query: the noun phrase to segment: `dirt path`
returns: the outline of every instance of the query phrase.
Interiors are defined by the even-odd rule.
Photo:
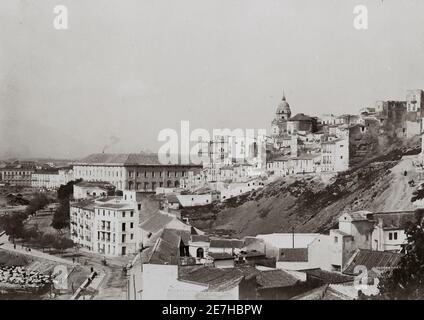
[[[408,157],[404,157],[397,165],[392,168],[390,177],[389,186],[383,193],[374,199],[374,206],[381,211],[391,211],[414,210],[414,206],[411,202],[412,193],[415,189],[414,187],[410,187],[408,183],[411,179],[418,183],[419,176],[412,164],[412,160],[417,156],[410,156]],[[405,170],[407,173],[406,177],[404,174]]]

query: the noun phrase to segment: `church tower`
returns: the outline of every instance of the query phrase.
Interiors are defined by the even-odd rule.
[[[272,136],[280,136],[286,132],[287,132],[287,122],[288,120],[291,116],[291,111],[290,106],[286,100],[286,98],[284,93],[283,91],[283,96],[281,101],[277,107],[275,117],[273,121],[272,122]]]

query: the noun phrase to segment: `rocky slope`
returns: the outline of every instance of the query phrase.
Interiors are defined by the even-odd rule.
[[[403,210],[412,210],[413,206],[410,201],[414,190],[408,183],[411,179],[418,180],[417,174],[412,166],[411,154],[416,154],[420,151],[418,147],[411,148],[403,147],[391,151],[386,154],[363,163],[347,172],[338,175],[327,182],[323,182],[320,178],[307,176],[292,178],[288,180],[279,179],[271,183],[262,189],[245,196],[233,199],[229,203],[213,205],[199,209],[183,210],[182,214],[190,219],[191,223],[198,228],[211,230],[215,233],[228,234],[235,237],[265,233],[280,232],[290,232],[293,227],[296,232],[324,232],[337,225],[337,218],[341,212],[349,210],[390,211]]]

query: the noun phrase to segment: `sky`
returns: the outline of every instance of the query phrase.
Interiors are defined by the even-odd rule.
[[[77,158],[98,152],[124,152],[157,151],[163,142],[158,141],[158,133],[165,128],[179,130],[181,121],[189,120],[191,129],[238,128],[269,128],[277,106],[284,92],[294,114],[301,112],[312,115],[354,113],[364,106],[372,106],[376,100],[404,100],[407,89],[424,88],[424,1],[419,0],[180,0],[0,0],[0,158],[15,157],[40,157]],[[354,7],[360,3],[368,8],[368,30],[358,30],[353,27]],[[68,7],[68,30],[57,30],[52,26],[55,15],[53,8],[59,4]]]

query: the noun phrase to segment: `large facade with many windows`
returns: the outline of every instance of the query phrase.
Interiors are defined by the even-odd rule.
[[[159,162],[157,155],[147,154],[103,154],[93,154],[74,165],[74,173],[75,179],[82,179],[88,181],[106,181],[111,183],[119,190],[132,190],[146,192],[153,192],[159,187],[178,187],[180,179],[187,176],[189,172],[202,167],[199,165],[164,165]]]

